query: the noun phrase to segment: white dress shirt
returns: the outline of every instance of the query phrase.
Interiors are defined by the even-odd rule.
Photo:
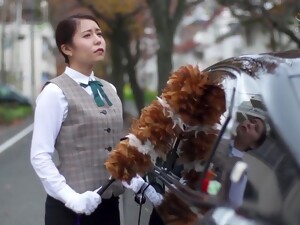
[[[229,192],[229,199],[231,203],[232,203],[237,207],[242,205],[244,197],[244,193],[246,188],[247,180],[247,176],[245,173],[238,182],[231,182]],[[243,158],[244,154],[245,153],[235,148],[232,144],[229,153],[229,157],[234,157]]]
[[[243,158],[244,154],[243,152],[234,147],[232,147],[230,152],[230,156],[238,157],[239,158]]]
[[[37,98],[34,119],[34,127],[31,148],[31,164],[39,177],[47,193],[51,196],[62,201],[63,201],[60,196],[65,193],[66,195],[70,188],[68,185],[64,176],[60,174],[52,159],[55,149],[55,143],[63,121],[64,121],[68,113],[68,103],[65,96],[60,88],[56,84],[50,83],[44,87],[44,88]],[[78,83],[82,83],[87,84],[89,80],[96,80],[92,71],[90,77],[80,73],[66,66],[65,72],[68,76]],[[92,95],[92,91],[89,85],[85,88],[81,87],[90,95]],[[115,90],[115,87],[112,85]]]

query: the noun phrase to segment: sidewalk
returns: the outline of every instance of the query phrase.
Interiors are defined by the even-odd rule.
[[[121,196],[120,201],[121,225],[137,225],[138,223],[138,219],[140,206],[134,201],[134,193],[130,190],[125,190],[125,193]],[[149,218],[153,208],[151,203],[147,200],[145,204],[143,206],[142,204],[141,216],[140,225],[147,225],[149,221]],[[129,131],[132,121],[135,117],[125,113],[124,118],[124,124],[123,135],[126,136],[129,132]]]

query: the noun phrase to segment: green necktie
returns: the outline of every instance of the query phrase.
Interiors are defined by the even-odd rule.
[[[94,99],[98,107],[106,105],[105,104],[103,100],[104,98],[106,102],[109,106],[112,106],[112,104],[102,88],[102,86],[103,86],[101,82],[96,80],[97,81],[89,81],[88,84],[86,84],[80,83],[81,86],[87,88],[85,87],[90,86],[94,97]],[[99,94],[100,91],[101,96]],[[100,97],[102,96],[102,98]]]

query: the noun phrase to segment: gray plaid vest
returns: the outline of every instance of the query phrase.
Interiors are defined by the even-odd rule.
[[[66,179],[67,184],[71,186],[77,192],[82,193],[88,190],[94,190],[103,185],[110,176],[104,165],[109,153],[120,140],[123,127],[122,108],[122,104],[117,94],[110,84],[104,80],[100,80],[103,85],[103,89],[109,98],[113,105],[109,106],[98,107],[93,98],[88,93],[66,74],[63,74],[50,81],[58,86],[63,91],[68,103],[68,114],[62,125],[56,141],[55,147],[58,153],[59,161],[58,170]],[[124,192],[121,182],[117,181],[112,184],[109,189],[106,190],[102,196],[104,198],[110,198],[112,195],[117,196]]]

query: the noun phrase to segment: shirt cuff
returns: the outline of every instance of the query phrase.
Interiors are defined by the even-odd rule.
[[[72,200],[78,193],[73,190],[70,186],[66,184],[65,187],[60,190],[57,194],[57,196],[58,200],[62,201],[65,204]]]

